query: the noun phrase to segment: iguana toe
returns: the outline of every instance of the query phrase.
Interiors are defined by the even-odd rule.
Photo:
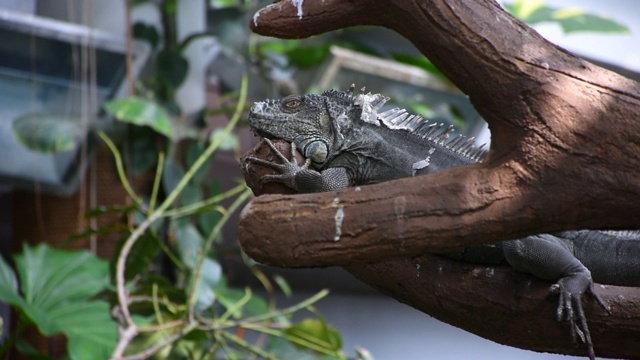
[[[550,291],[559,295],[557,311],[556,312],[558,321],[569,321],[571,329],[571,335],[574,343],[578,343],[577,338],[587,346],[589,359],[595,359],[595,353],[582,302],[583,293],[587,292],[594,296],[599,303],[608,310],[608,306],[593,290],[593,283],[589,275],[582,273],[578,273],[561,279],[551,287]]]
[[[255,157],[247,157],[246,160],[269,167],[279,172],[279,174],[263,175],[260,180],[261,185],[271,182],[281,183],[293,189],[297,189],[296,176],[300,171],[304,171],[309,169],[311,163],[311,159],[306,159],[303,165],[299,165],[295,155],[296,155],[296,147],[295,143],[291,143],[291,160],[287,159],[285,155],[278,150],[271,140],[265,138],[264,140],[271,149],[275,155],[275,156],[279,158],[281,163],[266,160]]]

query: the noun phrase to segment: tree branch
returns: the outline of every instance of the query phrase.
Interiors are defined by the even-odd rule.
[[[489,159],[480,166],[452,170],[441,173],[330,193],[289,196],[266,196],[255,199],[243,214],[240,239],[247,252],[259,261],[290,266],[344,265],[357,261],[373,261],[395,255],[411,255],[515,238],[536,233],[585,228],[635,228],[640,221],[640,97],[640,84],[579,59],[545,40],[535,32],[490,1],[437,0],[429,1],[388,1],[370,0],[348,1],[303,1],[301,19],[296,6],[289,1],[279,2],[259,12],[252,24],[255,31],[265,34],[286,37],[302,37],[337,28],[359,24],[384,25],[406,36],[467,94],[477,109],[490,124],[493,140]],[[336,230],[335,214],[339,207],[344,211],[340,241],[334,241]]]
[[[258,196],[243,211],[240,227],[240,240],[244,250],[257,261],[280,266],[297,267],[341,265],[367,283],[397,299],[449,323],[501,343],[541,351],[584,354],[584,348],[572,346],[568,327],[558,326],[553,319],[558,298],[546,296],[550,284],[505,268],[487,268],[450,261],[424,252],[442,252],[474,244],[489,243],[538,233],[587,228],[637,228],[640,221],[640,84],[589,63],[552,44],[489,0],[400,0],[306,1],[302,2],[282,1],[259,11],[251,25],[256,33],[285,38],[300,38],[355,25],[381,25],[404,35],[468,96],[481,115],[489,122],[492,134],[491,156],[481,165],[425,176],[319,194]],[[585,305],[596,353],[601,356],[640,357],[640,345],[633,340],[640,338],[640,289],[597,286],[596,291],[614,306],[610,316],[590,300]],[[256,169],[249,179],[265,170]]]
[[[424,255],[414,258],[394,258],[371,264],[347,266],[347,270],[364,282],[398,300],[449,324],[503,344],[536,351],[580,355],[587,354],[584,345],[576,346],[572,344],[569,323],[556,323],[555,314],[558,298],[548,294],[550,283],[536,279],[526,274],[518,273],[507,267],[487,267],[453,261],[434,255]],[[636,288],[596,285],[596,290],[612,307],[612,315],[608,314],[593,298],[587,296],[583,302],[588,318],[596,355],[619,358],[638,358],[640,352],[640,290]]]

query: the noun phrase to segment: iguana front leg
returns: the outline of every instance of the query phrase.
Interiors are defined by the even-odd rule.
[[[261,179],[261,183],[278,182],[283,184],[302,193],[331,191],[346,188],[352,186],[350,179],[345,168],[339,167],[329,168],[320,172],[310,168],[311,160],[307,158],[303,165],[299,165],[296,159],[296,147],[295,143],[291,143],[291,161],[277,149],[271,140],[265,138],[264,140],[276,156],[280,159],[280,163],[273,162],[254,157],[248,157],[246,160],[270,167],[280,172],[280,174],[264,175]]]
[[[582,305],[582,298],[585,293],[592,295],[608,312],[608,307],[601,297],[594,292],[593,283],[590,271],[573,255],[568,243],[561,238],[550,234],[541,234],[520,239],[503,242],[503,249],[506,260],[515,269],[532,274],[543,279],[558,281],[550,288],[551,292],[559,295],[558,305],[556,313],[558,321],[570,321],[572,339],[576,342],[578,335],[587,347],[590,360],[595,358],[594,350],[584,311]]]

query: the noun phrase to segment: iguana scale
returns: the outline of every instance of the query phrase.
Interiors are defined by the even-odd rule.
[[[480,163],[486,155],[486,151],[474,145],[474,140],[459,136],[450,141],[453,127],[445,128],[398,108],[381,111],[388,98],[379,94],[355,94],[353,87],[348,91],[329,90],[321,94],[292,95],[280,100],[269,100],[255,103],[250,110],[249,123],[256,134],[263,136],[281,162],[275,163],[252,157],[247,160],[277,169],[281,174],[263,176],[262,182],[280,182],[300,192],[313,192],[328,191],[438,172],[446,169]],[[557,317],[559,321],[566,319],[571,323],[571,334],[575,341],[578,335],[586,345],[590,359],[594,359],[595,355],[581,301],[583,294],[589,293],[609,312],[609,308],[594,291],[593,281],[606,284],[628,286],[640,286],[640,231],[610,231],[580,230],[549,234],[541,234],[491,245],[471,248],[449,256],[461,260],[495,264],[503,260],[516,269],[555,283],[551,289],[559,294]],[[299,165],[293,155],[291,161],[273,146],[268,138],[277,138],[291,142],[292,154],[299,148],[306,159],[305,164]]]

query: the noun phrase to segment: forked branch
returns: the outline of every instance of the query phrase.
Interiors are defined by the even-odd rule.
[[[638,228],[640,219],[640,84],[587,62],[550,43],[489,0],[394,0],[314,1],[281,1],[257,13],[251,26],[259,34],[288,38],[300,38],[355,25],[383,25],[405,36],[468,96],[480,114],[491,124],[492,144],[490,156],[483,165],[330,193],[291,195],[268,195],[255,198],[243,213],[239,238],[246,252],[260,262],[287,267],[344,266],[365,282],[437,318],[499,342],[534,350],[581,354],[566,337],[567,329],[552,323],[556,297],[547,298],[548,284],[506,269],[485,268],[452,262],[424,252],[440,252],[471,245],[511,239],[531,234],[585,228]],[[640,357],[640,333],[639,289],[600,286],[595,290],[613,305],[611,317],[596,306],[586,305],[596,352],[599,356]]]

